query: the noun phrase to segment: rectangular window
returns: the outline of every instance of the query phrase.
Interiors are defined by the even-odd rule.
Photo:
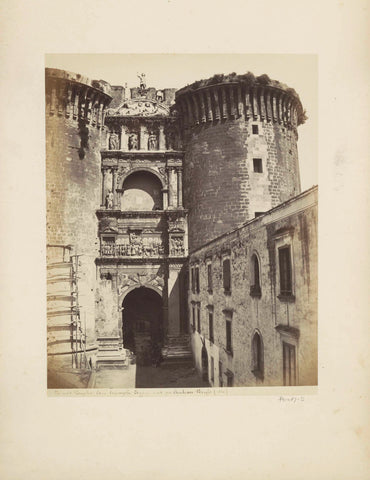
[[[252,133],[254,134],[258,134],[258,125],[252,125]]]
[[[215,357],[211,356],[211,381],[213,385],[214,382],[214,358]]]
[[[280,295],[292,295],[292,278],[291,257],[290,246],[286,246],[278,249],[279,254],[279,260],[280,282]]]
[[[207,266],[207,272],[208,286],[208,290],[211,294],[213,289],[212,280],[212,265],[210,262]]]
[[[226,321],[226,348],[227,352],[232,353],[232,323],[230,318],[227,318]]]
[[[195,291],[196,293],[200,293],[200,289],[199,274],[199,267],[196,267],[195,270]]]
[[[200,334],[201,330],[201,326],[200,313],[200,304],[198,304],[197,307],[197,330]]]
[[[191,290],[194,294],[195,292],[195,278],[194,267],[191,267]]]
[[[253,168],[254,172],[258,173],[262,173],[263,172],[262,167],[262,159],[258,158],[253,158]]]
[[[223,262],[223,285],[225,293],[230,293],[231,291],[231,276],[230,265],[230,261],[229,259],[225,259]]]
[[[196,305],[192,304],[192,328],[194,333],[195,329],[195,317],[196,315],[195,310],[195,306]]]
[[[283,342],[283,365],[284,385],[287,386],[296,385],[296,347],[287,343]]]
[[[209,311],[208,316],[209,314],[209,338],[211,343],[214,343],[214,334],[213,317],[213,311]]]

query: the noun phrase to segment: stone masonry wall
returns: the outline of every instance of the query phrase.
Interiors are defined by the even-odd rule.
[[[103,101],[96,105],[96,116],[91,117],[90,110],[85,110],[89,106],[88,93],[90,88],[88,84],[76,84],[67,80],[68,72],[56,71],[47,71],[46,80],[46,182],[47,204],[47,244],[72,245],[72,254],[79,254],[79,301],[81,309],[81,321],[86,321],[88,342],[94,342],[95,307],[94,290],[96,275],[94,260],[98,255],[97,221],[95,213],[100,204],[101,165],[100,152],[102,138],[105,134],[102,124]],[[110,97],[102,93],[105,103],[109,102]],[[98,102],[99,92],[91,88]],[[76,93],[72,96],[73,88]],[[100,122],[99,129],[96,122]]]
[[[179,111],[185,152],[184,163],[184,205],[189,211],[189,246],[191,251],[218,236],[291,198],[300,193],[300,185],[297,148],[297,127],[305,118],[298,96],[293,90],[261,77],[253,80],[249,77],[231,74],[227,77],[219,76],[197,82],[176,92],[176,107]]]
[[[191,249],[195,249],[206,242],[254,217],[256,212],[265,212],[299,193],[300,189],[297,156],[296,138],[293,131],[281,126],[259,122],[248,123],[243,120],[231,120],[222,124],[217,124],[208,128],[199,127],[192,132],[191,139],[187,142],[184,163],[184,198],[185,206],[189,211],[189,243]],[[254,157],[262,160],[262,173],[254,172],[253,163]],[[252,125],[258,126],[259,134],[252,134]]]
[[[201,354],[203,342],[206,348],[209,361],[209,378],[211,378],[211,356],[214,361],[213,386],[220,386],[220,377],[225,387],[227,370],[234,375],[234,386],[283,385],[283,343],[290,334],[285,331],[299,332],[299,338],[288,338],[289,343],[295,344],[297,349],[298,385],[317,385],[317,189],[311,189],[240,228],[215,240],[190,255],[190,267],[198,266],[200,275],[200,294],[189,291],[189,323],[192,324],[192,306],[200,304],[201,332],[197,333],[197,324],[192,336],[192,346],[197,369],[201,372]],[[279,297],[277,247],[287,244],[291,245],[293,262],[293,297],[286,299]],[[256,330],[263,336],[264,366],[263,379],[253,374],[252,339]],[[253,280],[252,254],[259,256],[261,296],[251,296],[250,291]],[[224,294],[222,264],[225,258],[231,258],[231,295]],[[232,315],[232,356],[226,352],[226,315]],[[214,342],[210,343],[208,315],[209,308],[213,308]],[[207,290],[207,266],[210,262],[212,266],[213,294]],[[218,370],[221,361],[222,373]]]

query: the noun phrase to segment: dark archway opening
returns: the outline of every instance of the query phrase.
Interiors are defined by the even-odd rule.
[[[151,289],[144,287],[140,287],[133,290],[126,295],[122,304],[123,309],[122,313],[123,339],[124,347],[134,353],[136,357],[136,363],[139,365],[151,365],[160,362],[161,350],[163,343],[163,316],[162,299],[160,295]]]

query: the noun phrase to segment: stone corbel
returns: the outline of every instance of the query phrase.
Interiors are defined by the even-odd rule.
[[[72,89],[71,85],[68,85],[67,88],[67,95],[66,112],[66,117],[68,118],[70,117],[70,113],[72,108]]]
[[[231,85],[229,86],[230,100],[230,107],[231,117],[235,118],[236,116],[236,111],[234,97],[234,90],[233,85]]]

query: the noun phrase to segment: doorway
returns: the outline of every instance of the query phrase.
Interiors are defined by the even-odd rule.
[[[152,289],[144,287],[139,287],[128,293],[124,299],[122,305],[123,308],[122,313],[123,342],[124,347],[134,353],[136,357],[136,363],[139,365],[150,365],[159,361],[163,342],[163,310],[162,299],[160,295]]]
[[[208,383],[209,383],[208,364],[208,356],[206,348],[203,345],[201,354],[202,366],[202,379]]]

